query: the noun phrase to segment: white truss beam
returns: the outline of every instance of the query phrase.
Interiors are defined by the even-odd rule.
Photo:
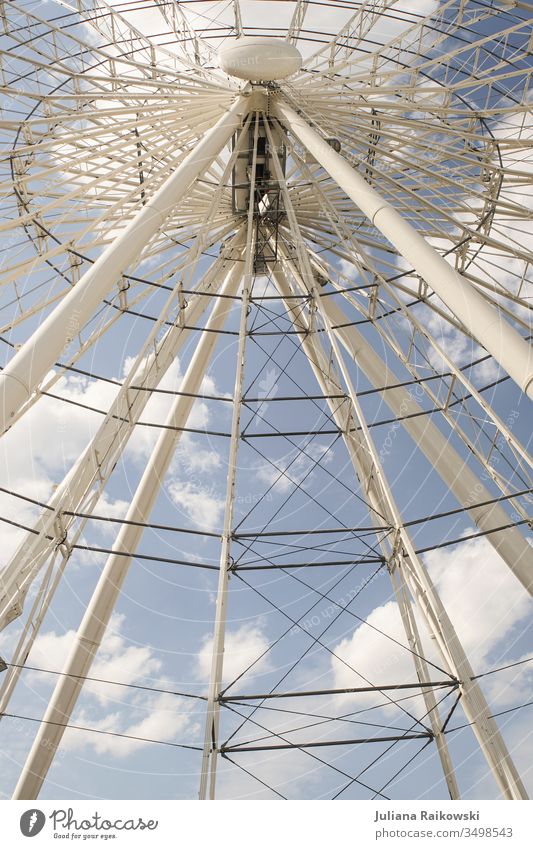
[[[352,485],[323,468],[330,480],[367,508],[370,522],[351,522],[351,533],[373,534],[379,569],[388,572],[416,677],[414,718],[439,757],[450,798],[460,798],[447,735],[449,716],[460,707],[504,799],[525,799],[527,793],[456,633],[453,607],[445,608],[413,543],[374,437],[387,422],[367,419],[374,402],[388,406],[391,423],[412,439],[414,453],[458,509],[417,519],[431,530],[439,517],[473,522],[526,590],[533,595],[533,552],[525,538],[533,462],[517,435],[523,427],[522,407],[500,416],[491,370],[498,362],[526,395],[533,399],[533,353],[529,344],[533,256],[523,235],[530,219],[532,54],[531,3],[514,0],[443,0],[426,9],[397,0],[363,0],[334,4],[284,0],[285,34],[270,20],[250,22],[249,32],[268,42],[276,33],[303,50],[303,68],[288,80],[246,86],[220,69],[217,49],[229,38],[244,36],[245,0],[225,0],[217,11],[173,0],[136,4],[169,24],[171,46],[130,25],[109,0],[57,0],[60,12],[33,13],[27,0],[0,1],[2,116],[0,259],[0,337],[11,359],[0,375],[0,436],[48,396],[99,415],[97,431],[40,511],[0,576],[0,631],[12,621],[16,646],[0,682],[0,724],[6,729],[9,702],[68,565],[97,516],[98,506],[133,433],[147,423],[143,412],[184,343],[197,330],[189,366],[152,452],[90,601],[17,785],[15,799],[37,797],[94,661],[133,558],[137,555],[144,528],[156,527],[155,506],[177,444],[185,428],[217,345],[230,338],[235,376],[211,661],[200,769],[200,799],[214,799],[221,752],[281,748],[263,737],[235,746],[229,744],[247,722],[296,751],[301,729],[321,724],[328,744],[337,745],[331,723],[353,722],[346,713],[282,731],[277,721],[259,725],[254,704],[226,741],[224,659],[230,590],[241,571],[300,567],[287,561],[295,551],[337,551],[343,529],[307,527],[305,544],[281,505],[254,533],[240,533],[255,507],[236,519],[242,427],[241,411],[248,364],[253,370],[258,418],[270,406],[261,446],[300,434],[276,427],[287,408],[307,411],[314,400],[329,418],[353,469]],[[291,382],[291,358],[281,367],[275,337],[304,363],[320,392],[276,397],[265,403],[260,373],[279,363],[281,387]],[[134,364],[122,384],[109,364],[97,375],[85,359],[128,334],[142,337]],[[113,400],[100,410],[61,391],[61,380],[74,371],[115,386]],[[284,469],[267,450],[264,458],[295,488],[286,496],[328,510],[311,467],[311,488],[289,469],[309,452],[294,441],[295,457]],[[277,293],[255,293],[253,281],[267,270]],[[467,361],[437,335],[443,330],[477,358]],[[362,777],[341,772],[333,759],[320,764],[350,778],[339,796]],[[32,503],[25,492],[5,490],[10,505]],[[355,392],[355,374],[364,375],[374,392]],[[297,665],[304,671],[306,653],[287,646]],[[446,681],[432,681],[433,652]],[[284,697],[281,677],[269,694]],[[236,194],[249,197],[247,217]],[[477,359],[478,343],[491,355]]]
[[[477,290],[447,263],[444,259],[381,195],[290,106],[278,97],[272,110],[285,124],[372,223],[413,267],[472,335],[501,365],[527,395],[533,399],[533,349],[499,314],[496,308],[489,304]]]
[[[158,345],[156,335],[160,324],[154,327],[123,385],[120,389],[100,427],[85,450],[53,494],[49,502],[50,509],[45,511],[36,524],[32,532],[28,533],[0,575],[0,631],[22,612],[23,604],[29,587],[55,548],[59,545],[69,548],[73,541],[67,536],[78,512],[91,512],[150,398],[151,392],[159,383],[190,335],[190,328],[195,326],[209,305],[208,293],[217,294],[219,277],[235,260],[234,251],[239,251],[243,237],[242,230],[228,245],[225,255],[214,263],[198,284],[198,295],[190,297],[177,324],[168,329]],[[167,311],[176,297],[172,294],[166,306]]]
[[[242,299],[233,401],[230,448],[229,453],[223,528],[215,615],[212,653],[199,791],[199,799],[215,799],[216,774],[219,751],[220,704],[219,697],[223,673],[224,649],[227,612],[227,597],[231,556],[232,532],[237,463],[244,378],[248,315],[249,311],[255,249],[254,220],[256,175],[257,171],[259,116],[256,111],[250,179],[250,192],[247,217]]]
[[[334,333],[349,355],[375,388],[384,387],[381,396],[401,424],[460,503],[497,551],[508,567],[529,593],[533,595],[533,550],[518,528],[508,528],[510,518],[500,504],[494,503],[481,507],[472,506],[477,502],[491,502],[491,494],[461,456],[429,417],[422,415],[422,408],[406,388],[394,386],[398,381],[384,361],[355,326],[349,326],[350,320],[332,298],[321,298],[321,307],[334,329]]]
[[[109,558],[102,572],[50,701],[13,795],[13,799],[36,799],[39,793],[71,716],[84,682],[103,637],[131,563],[131,554],[135,552],[142,536],[144,528],[131,522],[144,523],[149,517],[164,480],[180,436],[180,429],[185,427],[211,358],[218,336],[232,307],[231,297],[236,295],[242,274],[242,263],[238,262],[233,265],[224,286],[223,294],[230,296],[230,300],[223,298],[218,299],[184,377],[180,392],[187,393],[176,398],[166,420],[167,428],[160,435],[133,498],[126,516],[126,524],[122,525]]]
[[[354,468],[370,506],[370,515],[379,523],[383,522],[383,515],[396,530],[395,547],[389,556],[389,570],[393,573],[397,570],[400,589],[403,582],[407,584],[451,674],[460,682],[461,703],[483,753],[504,797],[508,799],[527,799],[527,794],[482,692],[457,635],[424,566],[416,554],[385,479],[378,454],[371,438],[352,386],[335,343],[332,329],[320,306],[321,300],[313,285],[314,305],[324,321],[327,336],[332,346],[334,360],[341,371],[351,404],[349,418],[354,417],[353,423],[358,429],[337,415],[337,422],[344,435]],[[330,367],[330,359],[326,356],[312,331],[308,326],[301,336],[301,343],[324,394],[335,394],[340,390],[333,381],[328,382],[324,377]],[[451,793],[458,793],[445,740],[438,731],[438,750]],[[406,609],[403,605],[400,609],[405,619]],[[416,669],[423,676],[425,671]]]
[[[240,4],[240,0],[233,0],[234,20],[234,27],[238,37],[243,36],[243,27],[241,11]]]
[[[349,432],[346,427],[342,428],[353,447],[351,456],[354,467],[370,506],[370,514],[385,518],[388,524],[395,529],[395,544],[388,564],[390,572],[399,569],[410,590],[451,674],[460,682],[461,702],[465,713],[495,779],[506,799],[527,799],[526,791],[501,735],[450,619],[433,585],[428,572],[416,553],[389,486],[377,451],[344,362],[330,321],[322,309],[322,302],[312,270],[310,258],[305,248],[277,153],[273,148],[273,160],[274,170],[282,192],[284,204],[298,258],[299,271],[312,301],[313,312],[321,318],[331,349],[331,356],[343,381],[357,429]],[[308,338],[314,338],[315,322],[310,322]],[[270,142],[272,146],[272,134],[267,126]]]
[[[114,241],[100,256],[74,287],[14,356],[0,375],[0,433],[7,429],[13,416],[30,397],[65,347],[85,324],[101,301],[106,296],[141,250],[164,223],[198,176],[208,169],[214,159],[241,124],[247,108],[247,98],[239,97],[217,123],[202,139],[152,197],[147,202]]]
[[[300,36],[300,34],[309,5],[309,0],[297,0],[296,6],[294,10],[287,34],[286,39],[289,43],[296,44]]]
[[[382,526],[383,520],[379,496],[371,484],[371,468],[366,461],[364,450],[356,433],[356,424],[349,404],[331,400],[343,391],[342,385],[332,375],[331,363],[319,341],[317,334],[312,332],[310,323],[303,316],[300,305],[294,302],[293,292],[285,274],[278,264],[272,268],[272,277],[284,303],[287,313],[291,319],[316,380],[327,402],[331,416],[340,430],[357,477],[364,487],[369,506],[369,512],[375,526]],[[412,651],[416,674],[421,684],[430,681],[422,644],[412,612],[410,599],[405,592],[401,576],[391,573],[391,581],[409,645]],[[447,743],[441,729],[441,719],[433,690],[429,688],[421,691],[435,738],[439,756],[451,798],[459,798],[459,791]],[[387,538],[379,543],[388,560],[392,555],[392,545]],[[292,263],[287,263],[293,277],[297,279],[301,276]]]

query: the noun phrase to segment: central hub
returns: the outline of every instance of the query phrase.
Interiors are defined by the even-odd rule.
[[[286,150],[279,128],[270,125],[267,116],[256,116],[256,120],[249,121],[249,126],[238,131],[233,138],[233,148],[239,143],[239,151],[236,156],[232,176],[232,208],[235,215],[245,219],[252,210],[255,234],[254,245],[254,273],[259,275],[267,273],[268,266],[277,260],[278,231],[280,223],[285,217],[281,188],[277,176],[280,171],[284,178],[286,162]],[[245,139],[241,138],[241,133],[247,134]]]
[[[301,54],[295,46],[284,40],[264,37],[243,37],[224,43],[219,52],[219,59],[221,68],[230,75],[244,80],[256,82],[265,82],[283,79],[292,75],[300,69],[302,62]]]

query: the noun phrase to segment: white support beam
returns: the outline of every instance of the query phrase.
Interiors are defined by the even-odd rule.
[[[185,427],[195,400],[194,396],[198,393],[221,329],[232,308],[233,300],[218,298],[185,375],[180,390],[183,394],[176,398],[166,420],[167,427],[161,433],[135,493],[123,524],[92,596],[57,684],[13,794],[13,799],[36,799],[39,793],[71,715],[84,682],[103,637],[130,566],[131,557],[121,553],[135,553],[145,528],[132,522],[143,523],[147,521],[164,480],[181,433],[180,429]],[[242,262],[236,262],[224,283],[223,294],[233,296],[237,293],[242,273]]]
[[[238,37],[243,37],[243,28],[241,12],[240,5],[240,0],[233,0],[234,20],[234,27]]]
[[[492,495],[449,441],[429,417],[422,415],[422,409],[407,387],[394,386],[398,381],[385,362],[332,298],[321,298],[321,307],[334,329],[334,333],[351,358],[364,373],[374,388],[384,387],[381,396],[405,429],[459,502],[464,507],[479,529],[488,534],[487,538],[512,572],[529,593],[533,595],[533,550],[518,528],[506,527],[510,521],[509,516],[499,503],[493,503],[477,508],[473,504],[492,501]]]
[[[272,107],[273,114],[280,119],[347,195],[428,284],[477,341],[489,352],[529,397],[533,399],[533,349],[481,294],[446,261],[381,195],[290,106],[278,97]]]
[[[208,169],[215,158],[241,124],[243,116],[248,110],[248,98],[240,96],[212,129],[207,132],[176,169],[82,277],[75,286],[32,335],[10,361],[0,375],[0,433],[5,432],[15,414],[31,396],[64,349],[90,318],[95,310],[148,242],[165,222],[198,176]]]
[[[299,38],[306,14],[307,14],[309,4],[309,0],[297,0],[296,6],[290,23],[286,38],[289,43],[296,44]]]
[[[169,296],[158,321],[153,327],[101,425],[77,461],[51,496],[49,506],[23,540],[0,574],[0,631],[21,614],[28,589],[50,555],[63,538],[67,545],[73,544],[67,535],[78,511],[89,512],[101,493],[147,404],[152,390],[156,388],[190,335],[190,328],[197,324],[209,305],[208,293],[216,295],[220,286],[219,282],[240,254],[244,243],[244,230],[239,230],[235,237],[228,242],[223,255],[216,260],[197,284],[196,293],[190,296],[180,315],[180,320],[168,329],[161,340],[157,341],[158,334],[164,325],[166,314],[171,311],[179,296],[179,290]]]
[[[238,448],[245,360],[245,346],[250,293],[250,275],[245,273],[245,280],[243,291],[234,399],[228,467],[223,531],[216,604],[210,677],[207,706],[205,731],[199,792],[199,800],[214,800],[219,749],[220,705],[219,698],[223,672],[228,586],[231,562],[232,524],[233,520]]]
[[[395,529],[396,543],[387,567],[391,571],[399,570],[420,610],[448,669],[459,682],[463,709],[494,777],[505,799],[527,799],[527,793],[477,680],[453,625],[434,587],[428,572],[418,556],[398,509],[348,371],[345,364],[329,318],[322,309],[322,302],[312,270],[310,259],[303,240],[277,153],[273,145],[272,160],[275,174],[281,190],[304,285],[312,300],[311,308],[321,319],[331,350],[332,360],[338,369],[351,404],[351,413],[358,428],[346,432],[345,443],[353,446],[351,453],[354,468],[368,500],[371,517],[375,514],[385,518],[390,527]],[[309,337],[314,339],[315,321],[309,323]],[[268,143],[272,144],[272,135],[267,124]]]
[[[316,380],[327,401],[331,416],[341,432],[356,475],[365,488],[365,493],[370,506],[369,512],[375,526],[383,524],[381,499],[378,490],[371,483],[371,467],[356,431],[356,425],[348,403],[340,404],[334,399],[342,390],[342,385],[332,378],[330,360],[323,349],[316,333],[311,332],[309,322],[305,319],[300,306],[294,299],[287,277],[277,263],[272,269],[272,278],[282,298],[286,310],[291,319]],[[405,591],[402,575],[392,572],[390,577],[407,638],[413,657],[416,674],[421,684],[427,683],[430,679],[421,641],[413,614],[410,599]],[[451,798],[460,798],[459,791],[445,736],[441,733],[441,719],[433,689],[429,688],[420,689],[435,738],[438,753]],[[388,535],[379,543],[386,559],[390,558],[392,551]],[[298,271],[289,263],[292,276]]]
[[[339,368],[346,386],[354,420],[352,426],[342,420],[337,408],[334,414],[335,420],[342,431],[354,468],[370,506],[370,516],[382,522],[383,515],[395,529],[400,546],[397,553],[390,560],[389,567],[399,588],[406,582],[446,665],[459,682],[463,709],[494,777],[506,799],[528,799],[527,794],[477,681],[460,641],[424,566],[417,556],[386,481],[378,456],[335,341],[331,326],[321,307],[322,302],[313,283],[312,292],[316,307],[324,322],[327,336],[332,345],[334,360]],[[309,332],[309,325],[303,325],[301,313],[296,328],[301,325],[300,340],[304,351],[325,395],[336,394],[329,372],[330,360],[323,350],[316,333]],[[440,734],[436,738],[438,751],[451,794],[457,791],[445,739]],[[282,296],[293,294],[277,271],[273,276]]]
[[[428,684],[431,680],[429,673],[428,664],[424,656],[424,649],[414,613],[414,605],[406,585],[403,572],[398,569],[389,571],[391,582],[407,639],[410,647],[417,676],[421,684]],[[436,696],[435,690],[430,686],[421,690],[434,736],[435,742],[451,800],[461,799],[457,781],[445,734],[442,729],[443,725]]]
[[[223,670],[229,572],[231,565],[231,550],[238,449],[244,378],[248,312],[249,314],[255,248],[254,226],[255,194],[258,148],[259,115],[256,111],[248,209],[247,217],[242,300],[239,328],[239,337],[235,376],[230,448],[229,452],[223,528],[214,627],[212,653],[199,791],[199,800],[215,800],[217,763],[219,751],[220,703],[219,699]]]

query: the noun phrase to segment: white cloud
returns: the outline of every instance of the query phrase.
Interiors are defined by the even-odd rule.
[[[113,499],[104,491],[98,501],[94,509],[95,515],[99,515],[108,518],[124,518],[129,507],[129,502],[122,499]],[[91,523],[103,538],[114,539],[117,534],[121,524],[114,522],[107,522],[104,521]]]
[[[2,438],[0,460],[2,464],[2,477],[12,489],[24,485],[26,493],[30,487],[30,482],[34,481],[33,486],[43,490],[43,479],[51,479],[58,484],[65,472],[77,458],[100,423],[101,416],[88,410],[47,397],[42,397]],[[94,381],[78,376],[62,377],[56,383],[53,390],[55,394],[98,409],[106,409],[116,393],[116,387],[102,381]]]
[[[416,682],[416,676],[411,655],[408,649],[402,648],[407,642],[396,602],[389,601],[374,609],[366,618],[368,624],[361,624],[356,628],[351,636],[344,639],[333,648],[336,656],[331,658],[334,688],[347,688]],[[353,695],[340,697],[339,702],[354,701],[369,706],[378,702],[385,702],[387,698],[379,694],[358,695],[355,700]]]
[[[187,440],[187,444],[182,446],[182,451],[178,452],[178,459],[186,465],[187,471],[193,474],[210,472],[220,467],[221,463],[221,456],[216,450],[201,449],[194,440]]]
[[[466,541],[452,548],[438,549],[426,555],[428,567],[442,599],[476,672],[481,671],[488,666],[493,655],[498,659],[504,646],[509,648],[509,641],[520,634],[521,624],[532,613],[533,601],[486,539],[479,538]]]
[[[121,632],[125,622],[124,614],[113,613],[100,649],[91,668],[90,677],[130,684],[160,672],[161,664],[148,646],[128,645],[127,639]],[[62,669],[74,640],[76,631],[71,630],[61,635],[52,630],[40,634],[33,647],[27,665],[60,671]],[[124,690],[113,685],[87,681],[84,691],[94,696],[101,706],[124,696]],[[36,681],[45,680],[44,673],[31,673]]]
[[[429,309],[424,309],[423,314],[423,322],[447,357],[459,368],[473,361],[486,356],[486,351],[468,336],[448,323],[446,319]],[[489,382],[496,379],[499,375],[500,371],[498,364],[493,359],[488,359],[476,366],[474,372],[478,379],[482,382]],[[428,344],[428,357],[429,361],[436,371],[447,371],[448,367],[444,357],[432,346]],[[447,310],[445,306],[439,302],[439,306]]]
[[[259,660],[268,647],[269,643],[260,625],[245,624],[236,630],[228,630],[225,640],[223,680],[228,684],[244,672],[254,661],[258,661],[244,679],[247,681],[268,668],[268,655]],[[206,636],[204,640],[202,647],[197,656],[197,674],[200,679],[206,681],[210,678],[213,644],[213,636]]]
[[[95,717],[94,711],[84,710],[78,712],[72,720],[75,724],[113,733],[145,738],[149,740],[185,742],[190,745],[191,737],[199,732],[199,725],[192,721],[188,705],[184,700],[170,694],[161,694],[143,699],[142,706],[135,705],[129,708],[126,715],[120,710],[100,718]],[[150,744],[141,740],[129,739],[74,730],[67,728],[60,748],[72,751],[90,746],[97,754],[108,754],[114,757],[125,757]],[[135,722],[127,721],[136,708],[147,716]]]
[[[533,602],[486,539],[479,538],[465,541],[452,548],[438,549],[426,555],[428,571],[476,673],[512,660],[500,661],[512,651],[513,640],[519,638],[526,618],[531,614]],[[379,633],[378,629],[405,646],[407,642],[396,602],[389,601],[370,612],[366,619],[370,626],[361,624],[334,648],[334,652],[362,675],[357,675],[334,657],[330,662],[335,687],[364,686],[361,676],[376,684],[415,682],[416,677],[410,653]],[[519,701],[525,685],[515,676],[511,691],[505,678],[495,676],[488,686],[495,704]],[[441,666],[440,658],[429,645],[425,625],[417,615],[428,658]],[[524,677],[531,675],[527,667],[518,667]],[[366,696],[362,701],[371,702]]]
[[[181,735],[188,743],[200,728],[192,716],[190,702],[168,693],[151,693],[109,684],[87,681],[83,688],[84,705],[74,712],[71,720],[72,724],[110,732],[155,740],[174,740]],[[127,684],[145,683],[160,672],[162,664],[149,647],[130,644],[122,632],[125,622],[125,615],[114,613],[99,651],[89,673],[90,677]],[[149,744],[141,741],[66,729],[60,749],[72,751],[90,747],[98,754],[124,758]],[[76,633],[71,630],[63,634],[47,631],[39,636],[29,657],[28,665],[61,671]],[[51,677],[43,673],[33,672],[28,680],[36,687]],[[157,686],[163,689],[171,689],[171,683],[158,676]],[[112,704],[112,711],[104,712],[101,712]]]
[[[282,494],[289,491],[302,482],[311,483],[315,472],[310,470],[318,461],[322,466],[331,463],[333,456],[333,450],[329,450],[327,445],[320,443],[314,443],[306,446],[304,455],[298,449],[288,452],[285,456],[272,460],[275,465],[268,463],[261,464],[256,472],[258,479]]]
[[[173,502],[197,527],[212,531],[219,528],[224,508],[224,500],[220,497],[210,488],[202,487],[199,483],[192,481],[174,481],[168,485],[168,492]]]
[[[179,358],[176,358],[163,377],[158,388],[166,391],[153,393],[141,416],[142,421],[158,424],[164,424],[176,397],[169,393],[180,391],[184,376],[181,370]],[[213,449],[201,449],[190,433],[182,433],[179,438],[171,468],[175,470],[183,466],[190,471],[207,472],[219,466],[221,456]],[[137,427],[129,441],[126,454],[138,463],[144,464],[150,455],[161,432],[158,428]],[[185,427],[196,429],[203,429],[209,424],[211,412],[208,403],[197,399],[192,408]],[[221,395],[212,376],[205,375],[200,388],[200,394],[213,395]],[[125,359],[123,375],[127,374],[133,365],[134,357]]]

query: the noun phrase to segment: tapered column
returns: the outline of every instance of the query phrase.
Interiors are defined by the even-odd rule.
[[[180,320],[166,331],[160,343],[155,344],[165,315],[173,309],[178,294],[172,293],[147,338],[137,358],[137,364],[120,388],[99,428],[79,458],[49,499],[49,507],[26,535],[6,566],[0,573],[0,631],[11,621],[22,613],[24,601],[29,587],[52,552],[62,539],[69,545],[72,541],[67,537],[78,511],[91,512],[86,500],[91,493],[96,501],[124,448],[150,397],[150,390],[155,389],[188,338],[191,330],[201,319],[209,304],[208,294],[216,294],[232,262],[230,255],[237,256],[244,243],[244,234],[240,230],[227,244],[226,256],[219,257],[206,272],[180,313]],[[132,383],[142,388],[132,390]]]
[[[204,742],[200,776],[199,799],[215,799],[217,764],[219,753],[220,704],[219,698],[223,672],[228,586],[231,565],[232,525],[233,521],[238,449],[244,380],[248,312],[249,314],[254,260],[256,248],[254,232],[255,193],[258,149],[259,115],[256,111],[253,145],[253,152],[250,179],[250,189],[246,231],[246,241],[243,285],[233,403],[230,446],[228,460],[225,507],[216,602],[210,677],[207,700]]]
[[[29,398],[52,367],[67,344],[76,336],[105,296],[111,291],[122,275],[164,223],[198,176],[206,170],[240,125],[247,106],[247,98],[240,96],[211,130],[201,139],[159,189],[101,255],[73,288],[14,356],[0,375],[0,434],[9,427],[11,419]]]
[[[33,799],[37,797],[64,732],[64,725],[68,723],[80,692],[95,655],[100,645],[131,563],[131,557],[125,556],[120,552],[135,553],[143,532],[141,525],[123,524],[116,541],[90,601],[71,650],[55,689],[14,793],[13,799]],[[126,515],[126,522],[147,522],[173,456],[181,432],[175,430],[185,426],[208,365],[221,328],[231,309],[233,301],[218,297],[212,314],[184,377],[180,390],[183,394],[177,397],[166,420],[167,428],[162,430]],[[230,271],[222,292],[226,295],[235,295],[242,275],[242,262],[237,262]]]
[[[310,333],[310,325],[302,313],[299,305],[292,297],[293,293],[285,274],[278,263],[272,267],[272,278],[283,299],[286,310],[291,319],[316,380],[327,401],[331,416],[342,433],[356,474],[361,482],[370,481],[371,475],[365,454],[361,451],[354,420],[348,407],[332,400],[342,390],[330,373],[330,361],[320,344],[316,334]],[[404,589],[403,582],[392,571],[391,581],[408,641],[412,651],[416,673],[422,685],[430,680],[416,623],[411,610],[411,603]],[[434,734],[439,756],[451,798],[460,798],[453,767],[446,740],[441,730],[441,718],[433,689],[429,687],[420,689]],[[367,493],[370,514],[376,525],[383,523],[383,505],[379,493],[372,485],[368,484]],[[390,544],[385,539],[380,543],[386,557],[390,557]],[[296,277],[298,271],[290,264],[291,273]]]
[[[167,330],[160,343],[155,345],[165,315],[172,309],[177,293],[173,293],[160,315],[160,320],[154,325],[100,427],[78,460],[52,495],[48,503],[52,510],[46,510],[25,537],[0,576],[0,629],[21,613],[29,588],[62,540],[61,563],[50,582],[51,572],[48,568],[25,623],[8,669],[0,679],[0,718],[6,710],[24,664],[39,633],[41,624],[52,601],[70,557],[72,548],[83,531],[84,521],[77,523],[71,536],[77,512],[89,514],[97,502],[145,407],[161,380],[210,305],[207,293],[216,296],[231,266],[239,256],[245,242],[242,228],[227,244],[222,254],[209,268],[180,312],[179,321]]]
[[[446,664],[460,684],[462,708],[505,799],[528,799],[527,794],[484,696],[480,688],[457,634],[424,566],[417,556],[386,481],[374,444],[370,437],[348,374],[341,359],[328,318],[322,310],[322,302],[313,283],[312,292],[313,298],[325,325],[325,331],[333,349],[335,361],[346,385],[356,428],[347,428],[342,421],[336,423],[348,434],[345,440],[357,475],[368,499],[372,515],[383,517],[397,530],[400,550],[388,563],[392,571],[398,570],[411,592]],[[324,382],[324,374],[328,373],[329,360],[309,327],[304,324],[304,333],[300,336],[302,346],[325,395],[333,394]],[[282,276],[277,272],[274,278],[282,296],[290,293]],[[445,775],[449,774],[451,763],[447,757],[443,763]],[[441,736],[438,751],[442,758],[444,740]],[[302,327],[303,319],[299,318],[298,322]]]
[[[321,298],[321,308],[334,329],[334,333],[349,355],[363,372],[374,387],[383,387],[381,394],[383,399],[447,486],[474,521],[479,529],[487,533],[487,538],[512,572],[529,593],[533,595],[533,550],[517,527],[508,527],[510,520],[505,510],[496,502],[475,507],[475,503],[492,502],[491,494],[449,441],[429,417],[422,415],[423,410],[405,387],[394,386],[398,381],[385,362],[332,298]],[[292,273],[298,280],[298,270],[289,262]]]
[[[502,793],[506,799],[527,799],[527,793],[512,760],[452,624],[434,588],[428,573],[418,556],[400,515],[348,371],[343,360],[330,320],[324,312],[309,258],[306,252],[298,223],[276,151],[273,148],[273,166],[282,191],[283,200],[296,250],[305,287],[312,301],[312,307],[321,318],[331,349],[332,362],[337,366],[351,404],[351,409],[357,428],[350,432],[350,441],[355,449],[352,454],[355,469],[370,505],[371,513],[376,512],[396,531],[395,549],[388,563],[389,570],[399,569],[422,613],[449,670],[460,683],[463,709]],[[309,325],[309,337],[314,338],[315,319]],[[266,127],[270,143],[273,137]]]
[[[477,289],[450,266],[446,261],[387,201],[288,104],[278,97],[271,112],[283,121],[294,135],[372,223],[413,267],[471,334],[495,359],[529,397],[533,399],[533,349],[499,313],[496,307],[486,301]]]

